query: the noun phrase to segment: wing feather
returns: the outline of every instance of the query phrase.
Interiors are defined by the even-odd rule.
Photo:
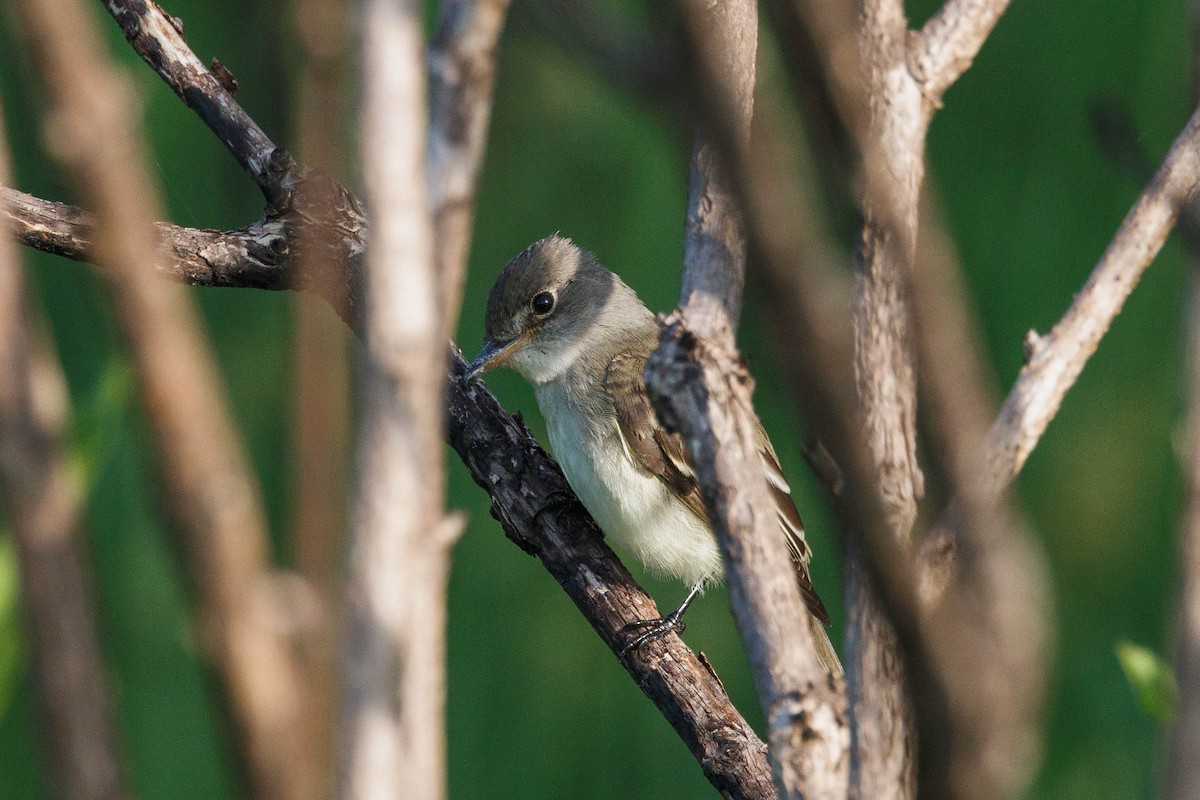
[[[650,402],[643,376],[646,355],[629,353],[616,356],[607,367],[604,386],[615,411],[619,430],[628,453],[642,470],[664,482],[691,511],[706,522],[710,522],[701,497],[700,488],[683,441],[679,435],[668,431],[660,424]],[[808,569],[811,553],[806,541],[803,523],[791,495],[791,491],[779,465],[777,456],[764,430],[759,425],[758,434],[762,467],[772,493],[781,530],[785,536],[800,588],[810,612],[825,624],[829,624],[829,615],[812,584]]]

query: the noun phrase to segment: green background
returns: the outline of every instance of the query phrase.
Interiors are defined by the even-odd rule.
[[[1049,329],[1082,284],[1142,186],[1101,149],[1088,121],[1088,107],[1100,100],[1128,114],[1146,156],[1156,164],[1189,115],[1188,21],[1183,0],[1016,2],[936,117],[929,139],[929,180],[941,193],[999,385],[1008,387],[1020,366],[1024,332]],[[1046,715],[1046,757],[1030,796],[1095,800],[1152,796],[1160,783],[1164,729],[1141,712],[1114,653],[1120,639],[1169,653],[1177,575],[1176,530],[1182,493],[1178,460],[1186,277],[1181,247],[1173,240],[1149,271],[1071,393],[1019,481],[1019,498],[1052,565],[1059,640]],[[452,798],[630,798],[714,796],[689,754],[538,564],[507,541],[487,512],[487,501],[449,450],[451,507],[467,511],[472,522],[457,551],[449,599],[449,785]],[[165,525],[144,433],[104,293],[85,266],[27,252],[40,304],[49,315],[76,405],[79,457],[91,476],[86,538],[130,787],[143,800],[216,800],[242,795],[188,608],[188,596]],[[488,286],[506,260],[535,239],[558,230],[597,253],[659,311],[673,306],[677,294],[690,133],[678,107],[605,82],[518,0],[503,43],[494,122],[483,177],[460,340],[470,355],[482,336],[482,309]],[[263,485],[279,561],[289,562],[290,299],[285,293],[194,289],[205,314],[238,422]],[[259,193],[197,119],[129,52],[109,19],[97,15],[144,99],[146,127],[171,220],[184,225],[233,229],[254,220],[262,209]],[[217,56],[240,80],[239,100],[279,144],[293,145],[296,49],[283,2],[171,0],[167,10],[185,20],[188,40],[204,61]],[[815,551],[814,581],[840,621],[838,544],[830,511],[798,453],[808,431],[773,363],[770,339],[751,296],[740,335],[759,385],[757,402],[797,493]],[[11,547],[0,533],[0,799],[45,798],[37,757],[34,690],[14,587]],[[40,95],[7,6],[0,10],[0,83],[19,188],[44,197],[71,198],[39,144]],[[713,591],[689,614],[688,643],[708,654],[737,704],[757,725],[759,715],[722,591]],[[516,376],[502,371],[487,380],[509,409],[522,409],[541,435],[532,395]],[[674,606],[684,587],[646,579],[661,605]],[[934,8],[926,0],[908,6],[915,22]]]

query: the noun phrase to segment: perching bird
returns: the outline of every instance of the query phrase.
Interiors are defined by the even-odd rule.
[[[534,384],[538,406],[546,422],[552,449],[571,487],[612,542],[635,555],[652,571],[678,578],[692,587],[680,608],[661,620],[647,623],[645,632],[631,641],[629,648],[672,630],[682,630],[682,614],[706,585],[723,578],[723,564],[683,440],[657,422],[643,379],[645,362],[658,343],[659,326],[654,315],[624,282],[568,239],[552,236],[536,242],[509,262],[492,287],[486,308],[486,343],[468,371],[468,378],[505,363]],[[811,556],[799,515],[769,439],[759,427],[761,465],[772,491],[781,534],[786,538],[801,592],[812,615],[826,625],[830,617],[812,585],[807,566]],[[821,626],[813,625],[822,661],[830,671],[841,672],[837,658]]]

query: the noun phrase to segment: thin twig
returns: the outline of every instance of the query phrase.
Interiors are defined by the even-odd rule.
[[[82,497],[68,467],[64,434],[69,410],[65,379],[44,329],[32,313],[24,285],[23,268],[14,244],[0,237],[0,494],[10,517],[18,555],[22,602],[30,627],[49,782],[65,800],[117,800],[124,796],[111,724],[107,690],[87,572],[80,551]],[[0,113],[0,183],[8,179],[8,152]]]
[[[54,108],[55,125],[48,129],[51,150],[61,159],[97,218],[93,254],[109,284],[121,332],[130,348],[167,491],[169,505],[187,549],[200,606],[205,642],[221,673],[255,794],[271,800],[304,800],[312,789],[302,715],[302,681],[282,632],[267,559],[267,531],[258,490],[230,421],[211,354],[205,347],[196,313],[183,289],[167,282],[145,280],[146,268],[163,260],[151,225],[158,208],[140,148],[130,90],[105,58],[86,6],[77,0],[23,0],[18,7]]]
[[[1020,470],[1058,409],[1067,390],[1071,387],[1140,278],[1162,246],[1178,216],[1200,183],[1200,109],[1196,110],[1174,142],[1160,168],[1121,223],[1105,253],[1061,320],[1044,337],[1031,332],[1026,342],[1028,353],[1026,362],[989,433],[985,447],[986,489],[992,496],[1003,490]]]

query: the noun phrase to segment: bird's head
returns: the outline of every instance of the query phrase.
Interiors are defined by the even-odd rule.
[[[507,264],[490,291],[487,306],[485,328],[487,337],[483,348],[468,370],[469,378],[506,363],[532,383],[539,384],[554,380],[596,345],[619,337],[624,329],[653,323],[653,317],[637,297],[620,279],[600,264],[595,257],[561,236],[550,236],[531,245]]]

